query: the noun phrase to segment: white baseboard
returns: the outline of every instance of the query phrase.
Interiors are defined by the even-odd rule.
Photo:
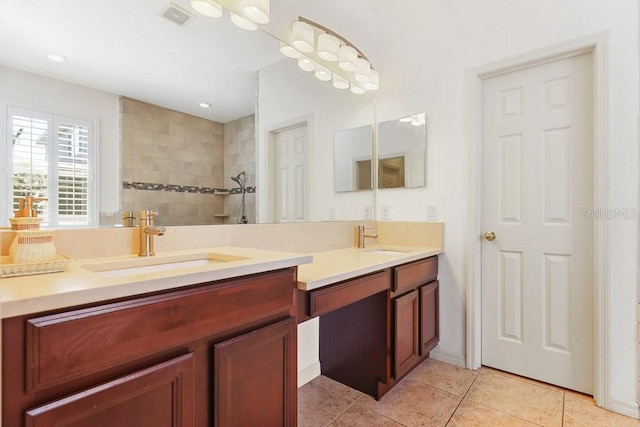
[[[610,406],[609,410],[624,415],[637,419],[640,419],[640,413],[639,409],[638,402],[634,402],[624,401],[613,396],[612,396],[610,400]]]
[[[318,361],[298,372],[298,376],[297,383],[299,388],[301,387],[315,378],[321,375],[321,366],[319,361]]]
[[[464,356],[445,352],[439,350],[439,346],[436,346],[430,353],[430,357],[437,360],[457,366],[462,368],[466,368],[466,361]]]

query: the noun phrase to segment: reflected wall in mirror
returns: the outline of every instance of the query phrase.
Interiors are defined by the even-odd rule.
[[[343,192],[363,190],[370,190],[373,188],[372,161],[372,125],[361,126],[361,127],[337,131],[334,138],[334,187],[336,192]]]
[[[411,188],[424,186],[426,177],[426,122],[424,113],[420,113],[398,119],[383,122],[378,124],[378,188],[397,188],[402,187]]]
[[[366,207],[372,208],[374,204],[373,190],[348,193],[335,193],[334,188],[334,135],[340,130],[363,127],[371,128],[374,116],[374,98],[368,93],[357,95],[347,90],[338,90],[332,87],[331,82],[324,82],[314,78],[311,73],[302,73],[293,59],[285,59],[259,70],[258,117],[258,184],[259,190],[257,204],[259,222],[350,220],[362,219]],[[369,129],[369,136],[363,139],[363,153],[371,158],[372,142]]]

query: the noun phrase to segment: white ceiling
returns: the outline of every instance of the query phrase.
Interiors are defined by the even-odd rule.
[[[193,15],[182,27],[161,16],[170,4],[168,0],[0,0],[0,65],[19,69],[142,100],[224,123],[253,113],[255,104],[255,70],[282,59],[276,39],[260,31],[251,32],[239,29],[229,21],[228,12],[221,18],[213,19],[198,15],[191,9],[187,0],[173,1]],[[63,63],[53,63],[45,57],[50,52],[62,54],[68,59]],[[211,103],[212,107],[204,110],[197,105],[201,102]]]

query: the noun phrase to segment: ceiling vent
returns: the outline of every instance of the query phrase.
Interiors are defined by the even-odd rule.
[[[162,16],[179,25],[184,25],[188,20],[191,17],[189,13],[176,4],[174,3],[169,3],[168,7],[162,15]]]

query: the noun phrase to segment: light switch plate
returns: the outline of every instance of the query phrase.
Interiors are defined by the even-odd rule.
[[[336,218],[336,211],[335,207],[330,207],[328,211],[328,218],[330,221],[334,221]]]
[[[437,205],[432,204],[428,204],[430,205],[427,205],[426,213],[426,217],[427,221],[436,221],[437,219]]]
[[[366,205],[365,207],[364,205],[363,215],[363,219],[366,220],[371,220],[372,218],[372,206],[370,205]]]
[[[390,206],[388,205],[383,205],[381,208],[381,212],[382,220],[389,220],[390,218]]]

